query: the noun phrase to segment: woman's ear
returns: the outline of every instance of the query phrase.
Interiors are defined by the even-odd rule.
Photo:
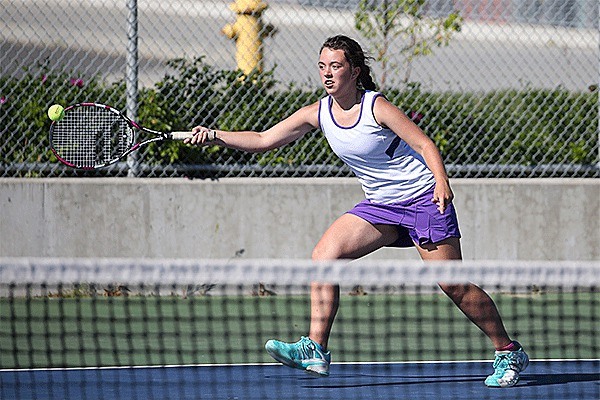
[[[359,67],[354,67],[351,76],[353,78],[358,78],[359,74],[360,76],[361,68]]]

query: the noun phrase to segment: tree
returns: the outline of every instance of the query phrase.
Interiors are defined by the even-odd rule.
[[[382,69],[382,74],[379,81],[381,88],[385,87],[388,80],[388,74],[396,68],[397,64],[392,62],[389,55],[390,46],[400,37],[401,41],[400,55],[404,58],[403,64],[405,68],[403,83],[409,83],[413,60],[417,57],[432,54],[434,47],[440,47],[448,45],[453,34],[460,31],[463,20],[459,12],[455,11],[442,18],[437,18],[427,15],[425,11],[426,0],[360,0],[355,17],[355,27],[370,42],[375,61],[380,62]]]

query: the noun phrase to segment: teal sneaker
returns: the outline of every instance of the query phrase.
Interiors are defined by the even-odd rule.
[[[527,368],[529,361],[528,355],[524,351],[520,345],[516,351],[495,351],[495,360],[493,365],[494,369],[494,373],[486,378],[485,385],[489,387],[511,387],[517,384],[519,380],[519,374]]]
[[[266,351],[276,360],[287,366],[303,370],[312,375],[319,377],[324,377],[329,376],[329,367],[331,360],[331,356],[330,352],[324,352],[320,345],[307,337],[302,337],[297,343],[287,343],[276,340],[269,340],[265,345]]]

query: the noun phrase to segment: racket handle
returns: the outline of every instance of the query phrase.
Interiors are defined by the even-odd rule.
[[[179,131],[175,131],[170,133],[172,141],[173,140],[182,140],[190,138],[194,137],[193,136],[192,132]]]

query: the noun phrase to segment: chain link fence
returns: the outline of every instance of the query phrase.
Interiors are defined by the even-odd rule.
[[[49,149],[47,108],[54,103],[100,102],[119,108],[145,126],[156,129],[184,130],[199,124],[226,129],[266,129],[300,107],[323,97],[316,66],[320,46],[327,37],[341,33],[356,38],[373,58],[371,64],[380,89],[419,124],[440,148],[452,177],[600,177],[599,114],[600,47],[597,0],[350,0],[265,0],[267,4],[253,0],[189,0],[165,2],[156,0],[1,0],[0,25],[0,176],[124,176],[136,171],[136,175],[157,177],[308,176],[348,176],[352,173],[339,162],[318,130],[283,148],[257,155],[215,147],[193,148],[177,143],[157,144],[137,153],[136,158],[95,173],[71,170],[58,163]]]

